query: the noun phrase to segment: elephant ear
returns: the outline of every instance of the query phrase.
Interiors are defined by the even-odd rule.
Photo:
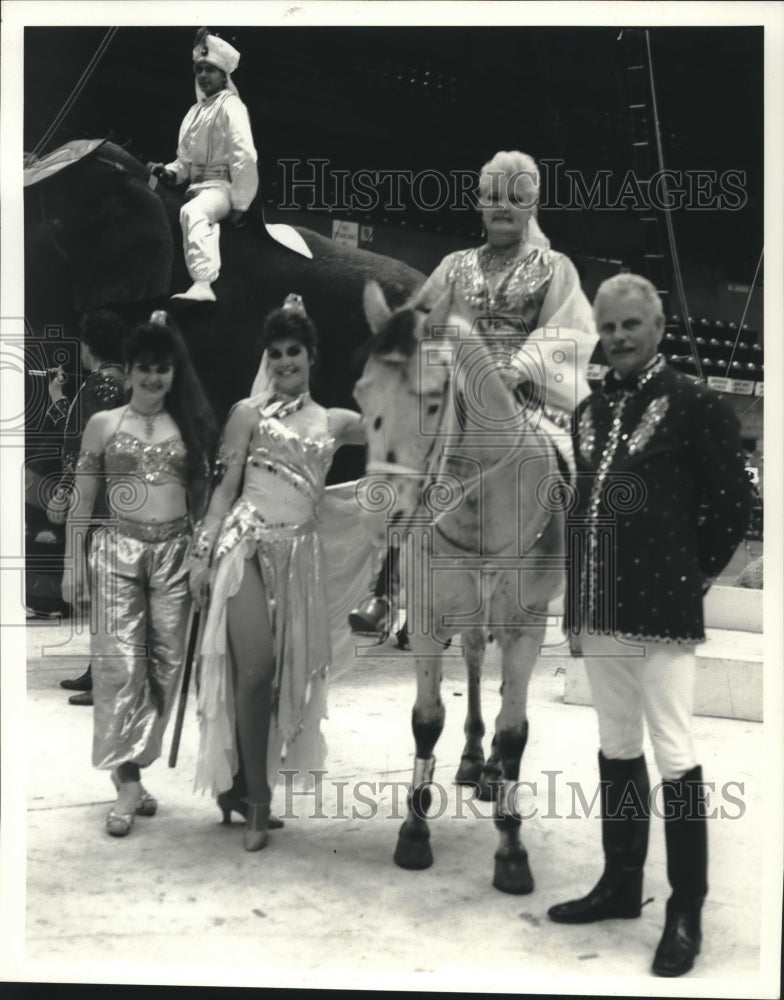
[[[110,164],[93,160],[70,170],[69,184],[74,202],[71,218],[72,239],[70,243],[69,261],[73,288],[74,305],[81,311],[112,305],[140,302],[165,296],[170,290],[174,243],[171,227],[162,200],[137,177]]]
[[[450,319],[454,310],[455,293],[454,286],[450,282],[439,297],[435,302],[430,310],[428,319],[431,327],[442,327],[448,325]]]
[[[372,333],[376,335],[383,329],[388,322],[392,314],[381,287],[378,282],[371,280],[365,284],[363,295],[363,304],[365,315]]]

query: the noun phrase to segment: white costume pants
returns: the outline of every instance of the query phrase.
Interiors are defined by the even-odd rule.
[[[696,765],[692,736],[692,720],[696,674],[696,658],[693,646],[653,641],[623,644],[617,637],[601,635],[583,635],[582,652],[598,718],[601,750],[608,759],[634,759],[643,753],[643,718],[647,724],[658,770],[664,780],[676,780]]]
[[[219,222],[231,212],[231,205],[228,184],[224,186],[212,186],[204,188],[195,186],[189,190],[195,193],[180,209],[180,220],[183,238],[183,248],[187,269],[193,281],[201,280],[211,282],[216,280],[220,271],[221,263],[219,242],[220,228]]]

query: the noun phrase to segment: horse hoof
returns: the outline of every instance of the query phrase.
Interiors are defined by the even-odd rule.
[[[506,893],[519,895],[531,893],[534,888],[534,880],[528,864],[528,859],[525,851],[511,856],[504,855],[500,856],[496,855],[493,885],[496,889]]]
[[[433,856],[428,836],[422,837],[409,837],[400,835],[394,855],[394,861],[399,867],[409,870],[423,870],[429,868],[433,863]]]
[[[479,788],[484,764],[484,759],[474,759],[462,757],[454,780],[456,784],[465,785],[471,785]]]

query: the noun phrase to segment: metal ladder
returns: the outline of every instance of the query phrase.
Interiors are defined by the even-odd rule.
[[[632,156],[631,161],[632,170],[645,196],[648,207],[640,219],[645,276],[654,284],[662,297],[666,315],[670,314],[669,280],[672,264],[664,250],[665,244],[662,234],[660,212],[651,206],[648,191],[649,180],[658,168],[654,144],[654,120],[651,99],[648,58],[644,43],[643,30],[636,28],[628,28],[623,31],[622,43],[626,49],[628,109],[630,127]]]

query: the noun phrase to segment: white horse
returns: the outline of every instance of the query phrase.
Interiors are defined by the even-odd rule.
[[[375,521],[379,544],[403,542],[409,654],[416,664],[417,690],[412,719],[416,755],[407,815],[400,830],[394,861],[403,868],[422,869],[433,864],[427,820],[435,760],[433,751],[444,725],[445,709],[440,696],[441,658],[452,636],[460,633],[468,674],[468,710],[464,729],[466,741],[456,781],[478,785],[494,803],[494,820],[501,840],[495,855],[494,887],[518,895],[534,889],[526,852],[520,840],[521,819],[513,798],[528,733],[527,689],[547,622],[547,606],[562,588],[564,574],[563,495],[552,442],[515,398],[501,376],[501,358],[445,300],[428,315],[408,306],[391,313],[377,284],[370,283],[365,290],[365,311],[374,335],[355,396],[365,419],[368,437],[368,473],[360,499],[366,511],[384,511]],[[502,698],[489,760],[484,763],[480,687],[481,670],[488,633],[501,648]]]

